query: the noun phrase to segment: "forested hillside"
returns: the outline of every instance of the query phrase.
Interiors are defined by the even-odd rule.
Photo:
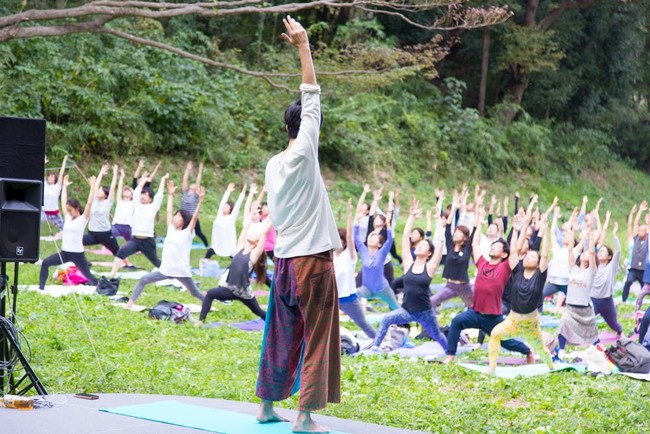
[[[308,27],[323,90],[324,121],[321,149],[322,164],[338,173],[398,172],[408,182],[427,178],[425,171],[437,170],[438,176],[460,178],[473,175],[490,180],[509,170],[552,179],[570,179],[583,170],[605,167],[611,159],[623,159],[631,165],[646,169],[650,163],[650,119],[647,102],[650,86],[648,39],[648,0],[626,2],[586,0],[557,2],[530,0],[522,2],[503,1],[497,6],[507,6],[512,16],[486,11],[487,18],[458,17],[463,7],[433,7],[431,2],[387,2],[393,5],[429,5],[408,9],[403,17],[354,8],[318,5],[294,13]],[[56,24],[69,27],[107,16],[100,13],[57,21],[19,20],[11,25],[10,18],[35,10],[54,12],[89,4],[120,3],[58,0],[5,1],[0,8],[0,111],[2,115],[42,117],[48,120],[48,153],[55,156],[67,153],[77,157],[193,156],[229,170],[261,169],[270,153],[284,146],[282,111],[298,95],[283,88],[297,89],[298,77],[272,77],[272,72],[297,72],[297,58],[281,42],[279,13],[238,13],[217,18],[192,14],[165,19],[125,16],[106,22],[105,28],[146,39],[202,57],[202,63],[165,50],[136,43],[110,33],[92,31],[51,37],[22,37],[20,31]],[[272,81],[235,71],[233,67],[257,72]],[[250,9],[284,4],[251,2]],[[487,7],[493,2],[473,2],[472,6]],[[433,19],[441,30],[427,30]]]

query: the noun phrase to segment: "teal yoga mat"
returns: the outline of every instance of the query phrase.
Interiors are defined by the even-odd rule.
[[[176,401],[161,401],[148,404],[144,404],[102,409],[100,411],[152,421],[223,434],[291,434],[292,423],[283,422],[260,424],[253,416],[236,412],[187,404]],[[346,434],[338,431],[329,431],[333,434]]]
[[[555,368],[552,372],[545,364],[540,364],[517,366],[498,366],[495,372],[495,376],[505,378],[514,378],[518,376],[522,376],[527,377],[547,374],[553,372],[557,372],[567,370],[574,370],[579,372],[583,372],[586,370],[586,366],[563,363],[554,363]],[[480,365],[464,363],[459,363],[458,365],[467,369],[483,373],[487,373],[488,367],[487,365]]]

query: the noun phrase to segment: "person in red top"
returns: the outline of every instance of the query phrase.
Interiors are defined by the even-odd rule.
[[[504,239],[500,238],[492,243],[489,252],[490,260],[488,261],[482,256],[480,244],[480,237],[474,237],[472,244],[472,252],[477,268],[472,305],[465,311],[455,317],[449,326],[447,356],[443,363],[449,363],[454,361],[461,330],[472,328],[477,328],[489,335],[493,328],[504,320],[501,301],[505,286],[518,262],[517,254],[510,256],[509,245]],[[527,356],[527,363],[534,363],[534,352],[521,341],[510,339],[501,342],[501,346],[509,350],[519,352]],[[479,234],[483,222],[484,210],[479,208],[476,221],[476,230]]]

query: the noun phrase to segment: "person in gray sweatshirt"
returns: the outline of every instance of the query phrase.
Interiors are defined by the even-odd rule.
[[[617,318],[617,311],[612,295],[621,254],[621,246],[617,236],[618,224],[615,223],[612,231],[614,242],[614,249],[601,243],[597,251],[597,255],[598,265],[590,293],[595,315],[600,314],[611,329],[615,331],[618,335],[622,335],[622,327]],[[602,231],[601,240],[603,240],[606,232],[606,228],[610,215],[609,210],[606,215],[606,221]]]

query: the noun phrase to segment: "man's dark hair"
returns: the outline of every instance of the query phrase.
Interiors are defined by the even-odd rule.
[[[151,188],[152,187],[146,187],[146,186],[142,188],[141,193],[147,193],[151,199],[153,199],[155,195],[155,194]]]
[[[299,99],[286,109],[284,115],[284,119],[289,139],[296,139],[300,128],[301,120],[302,106],[301,99]],[[323,119],[322,110],[321,113],[320,123],[322,126]]]
[[[510,253],[510,249],[509,245],[505,239],[504,238],[500,238],[495,241],[491,244],[499,243],[502,244],[503,252],[507,254],[506,258],[503,259],[507,259],[509,257]]]

